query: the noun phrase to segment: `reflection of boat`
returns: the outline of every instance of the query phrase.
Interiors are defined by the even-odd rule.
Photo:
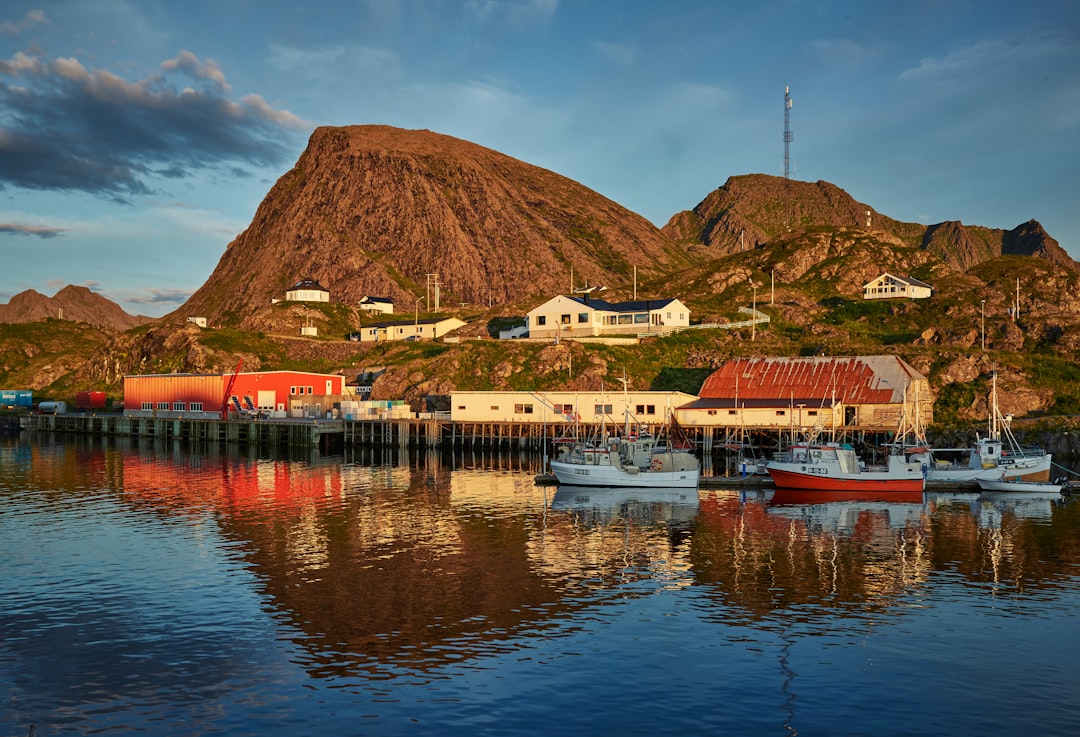
[[[801,442],[793,444],[787,451],[778,454],[765,466],[777,489],[791,489],[833,491],[921,492],[925,486],[921,463],[908,462],[900,453],[889,453],[884,467],[863,467],[851,445],[832,442]]]
[[[560,484],[588,486],[616,486],[662,488],[697,488],[700,474],[700,463],[691,451],[692,445],[672,419],[665,437],[654,435],[644,426],[632,423],[628,410],[622,434],[607,437],[603,432],[591,440],[576,439],[564,446],[559,456],[550,462],[550,469]]]
[[[850,533],[862,522],[877,520],[879,525],[889,528],[902,528],[911,523],[920,523],[923,513],[923,496],[921,491],[907,492],[859,492],[813,491],[776,489],[766,507],[768,514],[803,521],[809,529],[845,533]]]
[[[697,490],[664,488],[581,486],[561,485],[554,495],[550,504],[552,510],[575,510],[592,512],[603,518],[620,517],[646,521],[674,521],[685,522],[694,518],[698,512],[699,500]]]
[[[1049,481],[1052,456],[1039,450],[1026,449],[1020,446],[1010,429],[1011,417],[1002,416],[997,406],[996,372],[992,378],[987,437],[976,436],[974,447],[966,449],[932,449],[914,453],[911,457],[927,466],[927,484],[976,484],[982,479],[998,479],[1003,473],[1011,476],[1022,476],[1026,481]],[[967,459],[951,460],[935,457],[935,452],[939,455],[946,453],[967,453]]]

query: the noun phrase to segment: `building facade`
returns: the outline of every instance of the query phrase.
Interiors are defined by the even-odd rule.
[[[363,297],[359,302],[359,308],[366,311],[379,314],[393,314],[394,310],[394,304],[392,300],[388,298],[367,295]]]
[[[330,302],[330,291],[317,282],[311,279],[303,279],[286,290],[286,301],[313,302]]]
[[[265,372],[243,372],[234,374],[179,374],[133,375],[124,377],[124,414],[138,416],[199,417],[220,417],[223,411],[240,414],[260,412],[273,417],[304,416],[304,407],[323,403],[315,398],[340,397],[345,391],[344,376],[297,371],[269,371]]]
[[[679,406],[696,399],[693,395],[675,391],[593,391],[532,392],[524,391],[466,391],[451,393],[451,420],[455,422],[507,422],[561,424],[583,423],[588,424],[606,423],[620,425],[625,422],[627,410],[635,421],[646,424],[665,424]]]

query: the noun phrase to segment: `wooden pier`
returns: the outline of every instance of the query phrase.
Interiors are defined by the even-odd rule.
[[[567,431],[565,426],[523,422],[453,422],[447,419],[420,418],[356,420],[311,419],[207,419],[129,416],[116,414],[69,413],[23,415],[21,428],[49,432],[147,438],[203,444],[234,444],[273,447],[308,447],[328,450],[343,447],[377,447],[515,450],[542,450]],[[743,445],[748,430],[720,427],[683,427],[684,431],[703,455],[727,454]],[[756,428],[748,434],[758,450],[776,448],[785,432],[776,428]],[[882,442],[884,434],[846,427],[843,440],[871,445]]]

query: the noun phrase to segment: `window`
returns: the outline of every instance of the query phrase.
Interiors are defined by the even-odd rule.
[[[460,405],[456,408],[460,411],[464,411],[466,408],[466,406],[464,405]]]
[[[144,410],[152,410],[153,408],[153,403],[151,402],[142,402],[141,405],[141,409]]]
[[[819,414],[817,410],[808,410],[807,413],[808,416],[815,417]]]
[[[308,396],[313,394],[313,388],[312,386],[308,386],[306,388]]]
[[[295,386],[290,386],[289,393],[291,395],[296,395],[297,393],[297,387]]]
[[[726,412],[729,416],[733,416],[738,414],[738,410],[730,409]]]
[[[189,407],[190,411],[199,412],[203,411],[203,402],[190,402]]]
[[[635,324],[647,324],[649,321],[649,313],[635,313],[633,316],[633,320]]]
[[[578,323],[589,323],[589,313],[578,313]]]
[[[565,325],[570,324],[571,320],[571,314],[562,314],[560,318],[561,324]]]
[[[775,414],[779,417],[786,416],[786,411],[782,410],[777,410]]]
[[[157,409],[160,410],[168,410],[170,405],[169,406],[169,402],[158,402],[157,405]]]
[[[713,409],[711,409],[706,412],[710,416],[714,416],[717,414],[717,410]]]
[[[173,402],[172,409],[175,411],[185,411],[185,402]]]
[[[636,405],[635,409],[635,413],[639,415],[640,415],[644,414],[645,410],[645,406],[643,405]]]
[[[612,414],[613,408],[611,404],[596,404],[594,407],[594,415]]]
[[[533,414],[533,404],[515,404],[514,414]]]
[[[655,409],[655,405],[646,405],[646,409],[645,414],[648,415],[655,415],[656,413]]]
[[[546,316],[542,315],[538,316],[537,315],[536,322],[539,327],[540,326],[546,325]]]
[[[491,405],[490,408],[491,411],[497,411],[499,410],[499,406],[497,405]],[[460,409],[464,409],[463,405]]]
[[[633,315],[627,314],[619,314],[618,317],[618,325],[631,324],[633,319]]]

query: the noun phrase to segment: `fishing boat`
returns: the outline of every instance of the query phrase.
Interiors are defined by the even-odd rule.
[[[589,486],[667,488],[697,488],[700,475],[700,463],[692,451],[692,445],[672,416],[668,421],[666,432],[658,435],[634,420],[628,409],[621,433],[609,435],[602,427],[596,436],[585,440],[575,439],[562,443],[559,455],[550,461],[550,470],[560,484]]]
[[[863,466],[851,444],[832,442],[799,442],[791,445],[787,450],[777,454],[765,467],[778,490],[787,489],[815,491],[900,492],[922,492],[925,480],[921,463],[909,461],[905,454],[890,452],[883,466]]]
[[[998,407],[995,371],[992,378],[987,436],[977,435],[972,447],[964,449],[923,449],[911,455],[911,459],[926,465],[927,485],[981,485],[981,480],[996,481],[1004,475],[1011,477],[1022,477],[1023,481],[1044,482],[1049,480],[1053,456],[1040,450],[1024,448],[1019,444],[1011,431],[1011,416],[1003,416]],[[950,453],[964,453],[967,459],[950,460],[939,457]]]

